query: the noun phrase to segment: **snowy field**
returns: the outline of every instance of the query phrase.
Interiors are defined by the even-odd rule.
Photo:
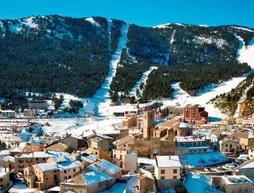
[[[211,166],[216,165],[223,164],[229,161],[228,158],[224,157],[226,156],[220,152],[212,152],[203,154],[198,154],[180,155],[179,157],[181,164],[186,167],[194,167]]]
[[[94,133],[92,132],[96,130],[96,133],[101,134],[115,134],[120,133],[119,127],[116,126],[120,124],[121,124],[123,119],[124,118],[115,118],[117,117],[106,118],[90,117],[92,118],[61,119],[47,119],[35,120],[36,122],[44,124],[47,123],[51,126],[43,126],[45,133],[59,135],[57,136],[62,136],[66,134],[67,133],[73,135],[71,136],[80,137],[84,137]]]

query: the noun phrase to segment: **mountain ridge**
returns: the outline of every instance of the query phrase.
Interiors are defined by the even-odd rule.
[[[0,86],[3,90],[0,95],[5,97],[8,93],[8,89],[28,91],[53,92],[65,92],[84,97],[92,96],[103,82],[109,71],[108,65],[111,55],[115,50],[121,35],[120,30],[125,21],[96,17],[84,17],[80,18],[64,17],[57,15],[35,16],[11,20],[7,19],[0,20],[0,46],[3,51],[0,55],[0,67],[5,74],[0,81]],[[111,84],[111,91],[116,92],[123,92],[126,96],[145,71],[151,66],[156,66],[160,68],[149,75],[147,88],[144,92],[146,100],[153,99],[158,96],[148,93],[160,84],[164,84],[165,95],[158,93],[163,97],[171,95],[170,81],[181,81],[184,88],[195,94],[195,87],[202,87],[220,80],[216,78],[207,80],[200,76],[200,82],[193,82],[192,85],[187,85],[185,80],[177,78],[164,77],[160,74],[162,82],[151,82],[152,76],[157,76],[158,72],[167,73],[173,70],[184,78],[184,66],[188,66],[187,70],[191,72],[200,71],[206,72],[205,68],[209,69],[210,65],[221,67],[230,71],[223,81],[251,70],[246,66],[239,64],[236,60],[236,53],[239,46],[238,39],[234,37],[233,33],[239,34],[247,46],[254,35],[252,28],[241,26],[218,26],[208,27],[185,24],[169,24],[166,28],[144,27],[133,24],[129,24],[128,40],[126,48],[122,50],[120,62],[117,67],[117,72]],[[113,22],[113,28],[108,32],[108,20]],[[234,72],[230,69],[230,65],[239,70]],[[6,78],[11,82],[6,84]],[[12,68],[18,69],[14,73]],[[4,65],[9,69],[3,69]],[[15,76],[15,82],[11,81]],[[220,73],[215,70],[215,74]],[[111,43],[109,46],[109,38]]]

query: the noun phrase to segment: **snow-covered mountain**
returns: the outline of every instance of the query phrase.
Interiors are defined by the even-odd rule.
[[[242,26],[216,26],[192,25],[177,23],[169,23],[153,27],[145,27],[132,24],[127,24],[123,21],[98,17],[78,18],[63,17],[56,15],[23,18],[16,20],[0,20],[0,95],[4,97],[9,96],[13,90],[36,92],[62,92],[84,97],[95,97],[96,99],[109,97],[109,90],[116,93],[121,93],[125,96],[133,96],[146,101],[153,100],[158,98],[177,99],[181,98],[181,102],[190,98],[199,97],[206,93],[205,103],[223,92],[229,91],[246,78],[242,75],[254,68],[253,55],[253,46],[254,29]],[[232,85],[227,89],[220,89],[222,85]],[[178,97],[175,93],[178,89],[182,90]],[[188,97],[182,97],[181,93]],[[141,84],[143,88],[139,90]],[[137,93],[142,96],[137,97]]]

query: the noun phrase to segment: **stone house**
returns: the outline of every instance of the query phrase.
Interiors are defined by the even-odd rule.
[[[225,138],[220,141],[219,142],[219,148],[220,152],[234,152],[234,153],[240,150],[240,140],[238,138],[232,137],[227,137]]]
[[[150,193],[154,192],[155,186],[155,180],[151,172],[141,169],[140,168],[138,180],[138,184],[139,192],[142,193]]]

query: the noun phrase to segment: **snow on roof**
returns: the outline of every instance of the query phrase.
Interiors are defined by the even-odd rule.
[[[91,172],[85,173],[82,174],[83,180],[84,178],[85,183],[87,186],[91,186],[91,185],[99,183],[99,182],[108,181],[112,179],[112,177],[102,171],[98,172],[100,173]]]
[[[180,161],[183,166],[196,167],[207,166],[211,166],[221,164],[228,162],[228,159],[223,153],[219,152],[209,152],[211,153],[196,154],[180,155],[179,157]]]
[[[60,163],[68,161],[65,157],[60,155],[61,156],[55,156],[51,157],[55,160],[56,163]]]
[[[192,127],[188,124],[184,122],[181,122],[179,126],[179,128],[190,128]]]
[[[40,152],[26,153],[20,154],[22,155],[17,155],[16,158],[47,158],[51,156],[49,154],[42,151]]]
[[[222,176],[222,180],[227,184],[252,184],[253,182],[248,178],[244,175],[234,175],[230,176]]]
[[[7,173],[4,167],[0,166],[0,178],[3,178]]]
[[[115,183],[111,188],[106,190],[100,193],[122,193],[126,192],[126,184],[124,183]],[[134,190],[129,191],[133,193],[136,193],[132,191]]]
[[[52,187],[46,190],[49,191],[60,192],[60,186],[54,186],[56,187]]]
[[[38,190],[30,188],[27,187],[26,184],[22,183],[17,183],[19,184],[14,184],[14,186],[12,186],[12,187],[9,191],[9,193],[33,193],[38,191]]]
[[[244,163],[243,165],[239,166],[239,169],[250,169],[254,168],[254,160],[249,161],[251,162],[247,161],[249,163]]]
[[[3,162],[8,162],[8,161],[16,163],[15,162],[15,158],[11,156],[7,156],[5,157],[1,157],[0,160],[5,161]]]
[[[188,173],[187,177],[185,178],[184,185],[188,192],[195,193],[202,193],[206,192],[213,193],[218,193],[218,192],[212,185],[212,179],[206,176],[202,175],[198,173]]]
[[[36,165],[44,172],[45,171],[49,171],[58,170],[57,164],[53,163],[41,163]]]
[[[112,174],[116,174],[117,172],[121,171],[121,168],[118,166],[104,159],[100,160],[100,162],[96,163],[97,166],[102,169],[107,171]]]
[[[83,165],[80,161],[76,160],[77,161],[69,161],[58,164],[58,168],[61,170],[64,170],[76,168],[83,167]]]
[[[155,165],[155,159],[151,159],[144,157],[138,157],[138,163],[148,164]]]
[[[97,157],[93,155],[90,155],[86,156],[81,156],[81,159],[89,163],[94,163],[97,159]]]
[[[6,156],[10,155],[10,150],[4,150],[0,151],[0,156]]]
[[[180,136],[176,136],[175,139],[176,142],[202,142],[206,140],[204,137],[200,138],[202,137],[190,136],[184,136],[186,137]]]
[[[161,168],[168,167],[181,167],[181,162],[180,164],[179,157],[177,156],[156,156],[156,163],[157,167],[163,167]]]

